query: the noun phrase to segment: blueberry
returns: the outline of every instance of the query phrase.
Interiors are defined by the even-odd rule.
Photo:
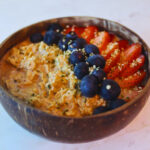
[[[100,91],[99,93],[101,97],[102,97],[106,100],[115,100],[119,95],[121,91],[120,87],[115,81],[110,79],[107,79],[103,81],[101,86]]]
[[[77,78],[81,80],[83,77],[89,73],[89,68],[88,64],[85,63],[85,62],[81,62],[77,64],[74,69],[74,73],[77,77]]]
[[[73,41],[73,43],[68,46],[68,49],[72,51],[76,49],[81,49],[85,46],[86,42],[83,38],[77,38],[77,39]]]
[[[87,44],[85,47],[85,50],[87,54],[91,54],[91,53],[95,54],[99,54],[99,50],[95,45],[91,44]]]
[[[90,65],[91,66],[95,65],[97,67],[104,68],[105,64],[105,59],[103,58],[104,57],[98,54],[96,55],[90,56],[87,60],[87,61]]]
[[[72,31],[70,32],[66,35],[66,38],[73,40],[77,39],[77,36],[75,32]]]
[[[99,83],[100,81],[101,83],[104,78],[105,76],[106,78],[106,73],[102,70],[104,69],[99,68],[97,69],[96,69],[91,73],[98,79]]]
[[[69,59],[72,65],[73,64],[74,65],[80,62],[84,62],[85,61],[85,57],[82,51],[73,51],[72,54],[71,54]]]
[[[48,30],[52,30],[57,32],[61,32],[63,29],[63,27],[59,24],[57,23],[53,23],[49,25]]]
[[[61,37],[61,34],[56,32],[52,30],[48,31],[45,33],[44,39],[44,42],[49,45],[53,44],[57,44]]]
[[[63,38],[59,40],[58,45],[61,50],[66,51],[68,48],[69,43],[71,43],[71,40],[64,37]]]
[[[94,116],[96,114],[102,113],[107,111],[107,108],[103,106],[98,106],[100,107],[95,108],[93,112]]]
[[[116,99],[116,100],[110,102],[109,109],[114,109],[119,107],[126,103],[124,100],[120,99]]]
[[[43,39],[43,37],[41,33],[34,33],[36,34],[32,34],[30,37],[30,41],[33,43],[36,43],[42,41]]]
[[[86,75],[86,76],[82,78],[80,85],[81,94],[86,97],[92,97],[96,95],[98,90],[98,81],[94,75]]]

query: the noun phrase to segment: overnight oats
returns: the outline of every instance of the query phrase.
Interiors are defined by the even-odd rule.
[[[79,27],[75,25],[63,27],[57,23],[53,23],[49,27],[47,31],[40,33],[36,33],[32,35],[27,39],[11,48],[2,59],[0,63],[0,76],[1,80],[6,86],[10,93],[21,100],[22,100],[34,107],[51,114],[60,116],[81,117],[98,114],[117,108],[130,101],[134,98],[142,91],[143,87],[141,83],[144,79],[146,75],[146,71],[144,69],[145,57],[142,53],[142,49],[140,43],[130,43],[127,40],[121,39],[112,33],[100,30],[95,26]]]

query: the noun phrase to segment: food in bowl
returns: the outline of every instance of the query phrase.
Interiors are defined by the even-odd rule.
[[[44,111],[54,115],[77,117],[81,117],[105,112],[116,108],[131,100],[141,92],[143,87],[139,84],[145,79],[146,72],[143,68],[145,57],[142,53],[142,49],[139,43],[130,44],[127,40],[121,39],[115,35],[106,31],[101,31],[95,26],[81,27],[75,26],[66,26],[63,28],[60,24],[54,23],[49,26],[48,31],[41,33],[35,33],[27,39],[10,49],[0,62],[0,75],[1,79],[8,89],[10,93],[29,104]]]

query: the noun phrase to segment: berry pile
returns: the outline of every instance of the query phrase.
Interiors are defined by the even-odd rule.
[[[47,45],[57,44],[62,51],[70,51],[69,61],[74,67],[74,73],[77,78],[81,80],[79,85],[80,89],[82,95],[86,97],[93,97],[96,95],[100,95],[106,102],[106,106],[101,106],[95,109],[93,113],[94,114],[100,113],[105,111],[114,109],[126,103],[123,99],[117,99],[120,94],[121,90],[120,86],[130,87],[135,85],[135,79],[137,85],[144,78],[145,74],[144,72],[139,81],[139,74],[132,79],[128,77],[131,73],[135,73],[142,65],[143,67],[145,57],[141,53],[141,48],[140,44],[132,44],[130,47],[129,44],[126,40],[119,40],[118,43],[111,44],[111,48],[107,49],[109,47],[108,43],[112,41],[116,38],[114,35],[107,32],[106,31],[98,32],[98,28],[95,26],[89,26],[85,28],[76,26],[63,29],[63,27],[56,23],[52,23],[48,28],[44,36],[40,33],[33,34],[30,38],[31,42],[35,43],[43,40]],[[128,49],[122,53],[126,55],[122,60],[122,54],[119,49]],[[116,78],[120,73],[122,77],[127,80],[121,80],[123,79]],[[131,61],[136,60],[137,65],[135,67],[135,62]],[[121,69],[120,68],[118,61],[120,61]],[[133,62],[134,67],[130,66]],[[128,67],[129,68],[125,70],[123,69]],[[128,63],[123,63],[126,61]],[[134,82],[129,82],[131,80]],[[118,65],[116,68],[116,64]]]

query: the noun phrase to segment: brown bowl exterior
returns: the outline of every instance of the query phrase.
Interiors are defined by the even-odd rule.
[[[148,98],[150,85],[149,76],[149,63],[150,54],[148,50],[148,47],[142,39],[132,31],[121,25],[115,22],[104,19],[91,17],[62,17],[64,18],[59,18],[43,21],[24,28],[18,31],[6,39],[0,46],[0,58],[2,58],[5,53],[13,46],[28,37],[33,33],[46,30],[49,24],[53,22],[57,22],[62,25],[71,24],[75,24],[81,26],[91,25],[95,25],[102,29],[112,32],[121,37],[131,41],[132,42],[138,42],[142,44],[143,49],[143,53],[147,59],[145,66],[147,69],[147,76],[145,80],[146,85],[142,93],[130,102],[114,110],[104,113],[96,115],[86,117],[82,118],[76,118],[55,116],[41,111],[26,104],[20,100],[11,95],[7,90],[1,82],[0,89],[0,99],[3,106],[8,113],[15,121],[28,130],[32,132],[45,137],[52,140],[57,141],[71,143],[78,143],[101,139],[114,133],[118,131],[124,127],[133,120],[135,116],[139,113]]]

